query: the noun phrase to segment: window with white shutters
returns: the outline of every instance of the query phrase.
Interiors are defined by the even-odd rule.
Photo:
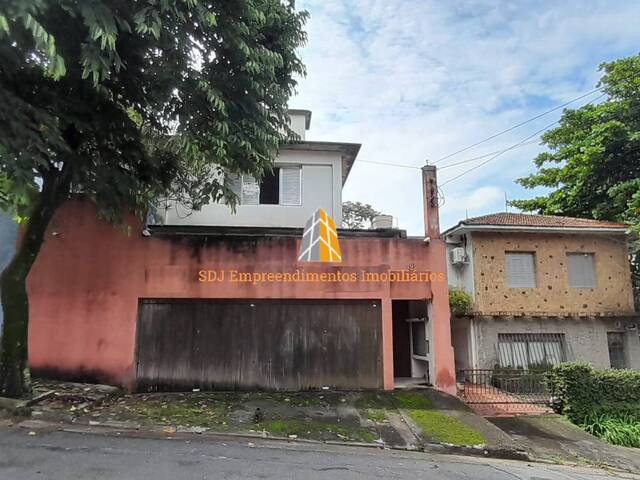
[[[568,357],[564,334],[560,333],[540,333],[536,334],[524,333],[504,334],[498,333],[498,347],[499,363],[501,367],[508,368],[521,368],[525,369],[546,366],[556,364],[567,361]]]
[[[595,288],[595,280],[594,257],[594,253],[567,253],[567,260],[568,285],[573,288]]]
[[[302,170],[300,166],[280,166],[280,205],[301,205],[301,172]]]
[[[228,185],[237,196],[239,205],[246,205],[275,204],[291,206],[301,205],[302,195],[302,169],[300,165],[281,165],[276,167],[259,182],[250,174],[227,173],[227,179]]]
[[[508,288],[536,288],[535,267],[535,255],[531,252],[505,252],[506,278]]]
[[[260,190],[260,186],[256,179],[252,175],[248,174],[242,174],[242,190],[241,205],[259,205]]]

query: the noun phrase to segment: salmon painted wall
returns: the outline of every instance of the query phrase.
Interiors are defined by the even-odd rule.
[[[76,199],[65,204],[51,222],[42,250],[28,278],[28,289],[30,301],[29,362],[35,374],[44,374],[116,384],[129,388],[133,387],[136,325],[139,298],[361,298],[382,300],[383,316],[383,367],[385,388],[393,388],[391,299],[430,299],[433,293],[433,343],[438,346],[441,336],[446,345],[435,348],[436,382],[440,388],[449,389],[454,376],[452,355],[450,363],[447,356],[451,348],[446,280],[442,283],[391,283],[387,282],[305,283],[264,282],[255,285],[232,283],[227,276],[224,282],[202,282],[198,280],[199,270],[274,272],[302,270],[309,272],[346,272],[407,270],[444,272],[444,244],[440,241],[427,245],[419,239],[340,238],[343,260],[342,264],[313,264],[296,262],[300,239],[283,237],[246,240],[193,237],[141,236],[141,223],[131,217],[126,219],[126,227],[115,227],[97,219],[95,209],[90,202]]]

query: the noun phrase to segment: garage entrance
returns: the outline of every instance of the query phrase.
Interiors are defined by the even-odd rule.
[[[297,390],[319,389],[325,386],[332,388],[382,388],[381,341],[381,309],[379,300],[140,300],[136,346],[137,350],[136,385],[138,391],[187,390],[198,388],[204,390],[241,389]]]

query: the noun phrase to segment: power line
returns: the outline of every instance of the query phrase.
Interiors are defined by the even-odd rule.
[[[532,138],[537,136],[560,122],[560,119],[559,119],[544,127],[531,135],[530,135],[519,142],[503,150],[481,163],[466,170],[458,175],[453,177],[440,185],[442,187],[447,184],[452,182],[468,173],[481,167],[490,162],[501,155],[518,147],[524,145],[524,143]],[[605,93],[588,102],[585,106],[593,103],[607,95]]]
[[[363,160],[359,159],[355,161],[358,163],[365,163],[397,167],[415,169],[421,169],[422,167],[417,166],[413,165],[401,164],[389,162],[384,162],[368,160]],[[502,150],[497,150],[485,154],[474,157],[469,158],[459,162],[439,167],[439,171],[440,170],[466,163],[486,158],[497,153]],[[522,147],[532,144],[537,143],[537,139],[523,144],[519,146]]]
[[[481,156],[471,158],[458,162],[442,166],[438,168],[439,171],[457,166],[468,163],[480,159],[485,158],[494,154],[502,152],[502,150],[498,150]],[[534,139],[525,143],[523,143],[514,148],[519,148],[533,144],[539,143],[538,139]]]
[[[504,130],[494,134],[470,145],[440,158],[431,163],[436,164],[442,161],[472,148],[518,128],[529,123],[560,109],[565,107],[579,100],[589,96],[601,90],[605,87],[599,87],[566,102],[560,105],[558,105],[549,110],[548,110],[526,120]]]
[[[421,167],[410,165],[393,163],[389,162],[383,162],[367,160],[361,160],[359,159],[355,161],[358,163],[367,163],[372,164],[389,166],[405,168],[416,169],[420,169]]]

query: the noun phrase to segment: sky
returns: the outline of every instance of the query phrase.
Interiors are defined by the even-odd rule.
[[[298,0],[297,7],[311,13],[306,28],[309,42],[299,52],[307,68],[307,76],[299,81],[298,91],[289,107],[313,110],[308,140],[359,142],[363,145],[343,190],[343,200],[361,201],[397,218],[398,226],[414,236],[424,233],[420,168],[427,160],[439,166],[438,177],[444,199],[440,214],[442,230],[467,217],[505,211],[505,193],[508,199],[528,198],[544,192],[524,189],[513,181],[534,171],[532,160],[545,147],[531,140],[450,183],[444,183],[490,157],[447,168],[451,164],[510,147],[559,119],[561,109],[472,149],[438,162],[440,158],[597,88],[600,63],[640,53],[640,3],[636,1],[527,1],[323,0]],[[576,107],[598,98],[598,92],[570,105]],[[378,162],[408,165],[415,168],[403,168],[366,162]]]

